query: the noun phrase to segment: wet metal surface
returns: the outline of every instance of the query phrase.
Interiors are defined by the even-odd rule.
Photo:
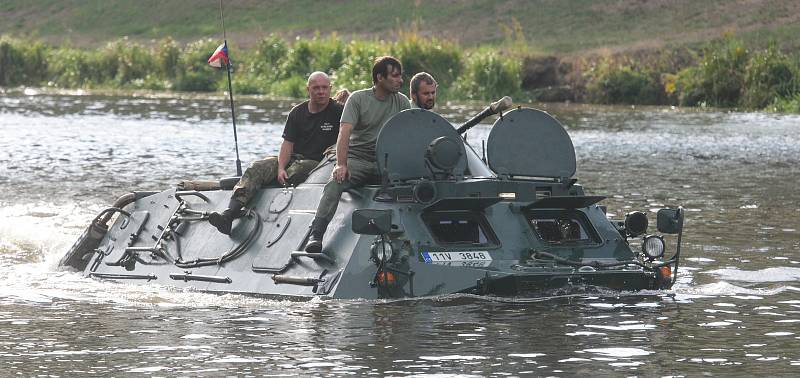
[[[602,108],[558,105],[544,108],[565,123],[578,155],[578,177],[590,195],[607,195],[608,212],[621,219],[626,212],[680,204],[688,209],[681,279],[672,291],[617,295],[606,293],[499,301],[460,296],[393,302],[359,301],[316,301],[302,303],[101,282],[54,270],[58,260],[97,212],[128,190],[161,190],[185,178],[212,179],[234,174],[232,133],[223,97],[118,97],[29,93],[0,92],[0,269],[4,278],[0,288],[0,359],[6,375],[123,375],[162,376],[363,375],[396,376],[444,374],[486,376],[608,374],[619,375],[795,375],[800,369],[800,196],[796,187],[800,173],[800,116],[679,110],[664,108]],[[238,102],[240,151],[243,163],[277,152],[283,122],[292,102],[252,99]],[[457,124],[479,110],[481,104],[442,106],[443,116]],[[481,125],[469,133],[469,140],[478,151],[489,127]]]

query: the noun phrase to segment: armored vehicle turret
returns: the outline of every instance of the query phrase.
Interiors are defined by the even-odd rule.
[[[209,213],[227,204],[235,178],[189,190],[170,189],[160,192],[135,192],[126,195],[96,217],[60,263],[77,270],[92,278],[193,288],[198,290],[300,298],[408,298],[458,293],[505,296],[526,296],[591,288],[618,290],[667,289],[674,284],[677,274],[684,213],[680,207],[655,211],[658,234],[649,230],[647,213],[631,211],[623,220],[608,219],[602,196],[587,195],[576,179],[576,158],[572,141],[558,120],[543,111],[521,107],[500,115],[492,127],[481,155],[466,142],[460,133],[497,110],[497,104],[458,129],[437,113],[419,109],[403,110],[387,122],[379,134],[376,147],[381,182],[345,192],[329,228],[322,254],[303,253],[317,204],[333,167],[333,159],[323,160],[304,183],[294,188],[262,188],[242,218],[235,221],[230,237],[219,232],[207,222]],[[664,257],[667,241],[675,244],[669,258]]]

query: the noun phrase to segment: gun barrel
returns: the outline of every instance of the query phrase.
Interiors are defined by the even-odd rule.
[[[488,116],[496,114],[510,108],[513,104],[512,100],[509,96],[505,96],[497,101],[491,104],[485,109],[463,124],[456,130],[460,135],[477,124]]]

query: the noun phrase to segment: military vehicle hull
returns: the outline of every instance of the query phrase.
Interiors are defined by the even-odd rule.
[[[325,236],[322,255],[303,253],[317,204],[333,167],[333,160],[324,162],[297,188],[263,188],[248,206],[246,215],[234,222],[231,236],[222,234],[207,222],[208,213],[226,208],[234,180],[221,180],[219,186],[198,190],[171,189],[156,193],[136,193],[123,196],[116,204],[99,215],[63,259],[60,265],[81,271],[87,276],[100,279],[188,288],[212,292],[300,298],[408,298],[459,293],[506,296],[528,296],[593,288],[612,290],[662,289],[671,287],[676,277],[683,217],[681,210],[666,211],[663,222],[681,223],[667,232],[678,234],[678,249],[672,258],[661,261],[638,250],[628,222],[609,220],[598,196],[587,196],[573,178],[574,165],[528,175],[503,170],[514,166],[489,148],[489,158],[506,168],[494,167],[463,142],[451,125],[433,113],[412,109],[387,122],[377,143],[383,183],[346,190]],[[443,128],[406,133],[409,124],[430,124],[432,120]],[[422,141],[400,141],[393,131],[418,137]],[[531,112],[518,116],[517,123],[531,122]],[[383,230],[378,225],[376,214],[385,214]],[[562,147],[575,160],[571,142]],[[420,155],[412,146],[428,150]]]

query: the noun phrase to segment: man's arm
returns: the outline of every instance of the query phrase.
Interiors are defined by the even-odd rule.
[[[333,171],[332,176],[337,182],[342,183],[348,176],[347,159],[350,137],[353,125],[349,123],[341,122],[336,147],[336,166]]]
[[[285,185],[288,179],[288,175],[286,171],[286,168],[290,160],[293,149],[293,145],[295,144],[284,139],[281,145],[278,157],[278,167],[277,178],[281,185]]]

